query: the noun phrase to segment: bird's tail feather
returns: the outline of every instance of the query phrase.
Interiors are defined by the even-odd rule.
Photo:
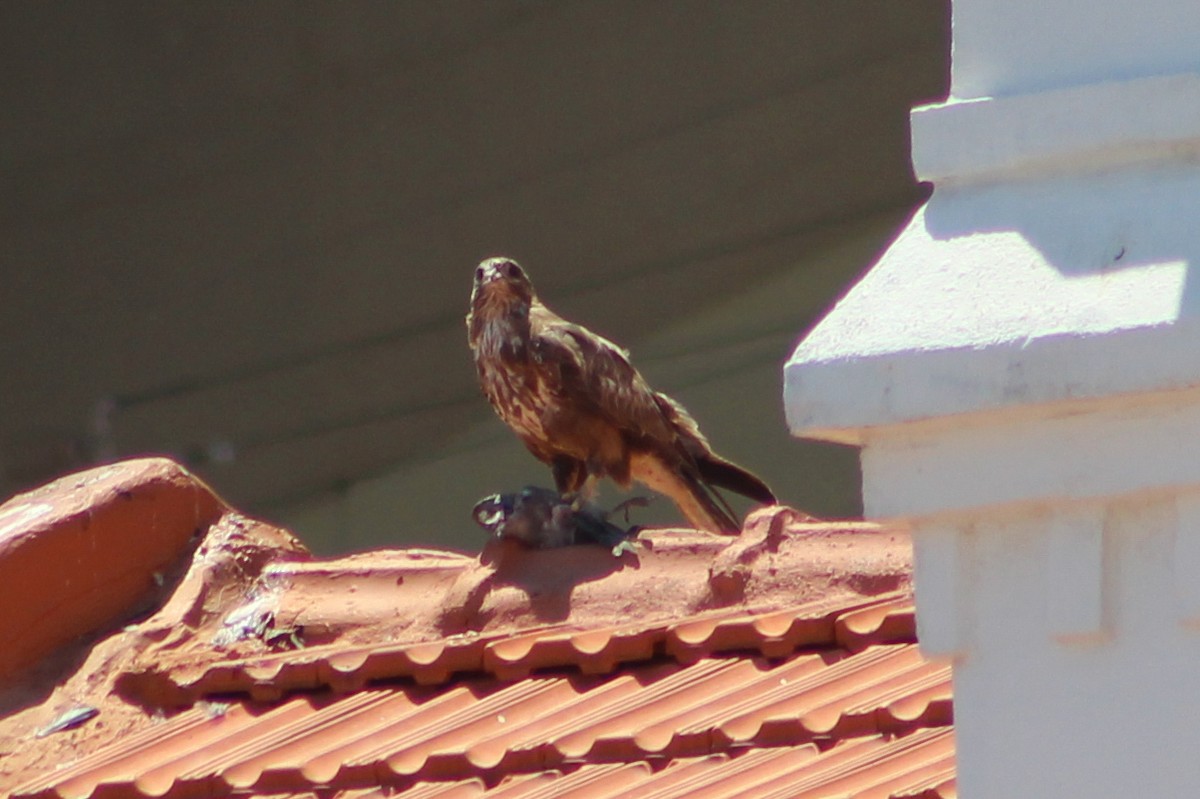
[[[770,488],[758,477],[745,469],[716,455],[697,458],[696,463],[701,477],[705,482],[717,487],[724,488],[766,505],[776,504],[777,500]]]
[[[662,413],[673,427],[685,457],[695,462],[701,478],[710,488],[717,487],[725,488],[766,505],[776,504],[777,500],[770,488],[759,478],[745,469],[717,455],[700,432],[697,424],[680,404],[665,394],[656,393],[655,398]]]
[[[733,511],[720,495],[710,490],[703,482],[688,475],[680,475],[680,481],[687,493],[671,496],[694,527],[716,533],[735,534],[741,532],[741,525],[737,520]]]
[[[634,479],[671,498],[693,527],[714,533],[737,534],[742,527],[731,511],[721,507],[700,477],[689,473],[686,469],[673,468],[657,456],[650,454],[639,454],[631,456],[631,474]]]

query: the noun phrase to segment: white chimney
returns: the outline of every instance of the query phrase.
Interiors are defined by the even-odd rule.
[[[943,104],[913,110],[913,160],[919,178],[936,184],[934,195],[879,262],[798,347],[785,369],[785,401],[794,434],[862,445],[864,507],[869,517],[906,520],[915,532],[918,633],[926,654],[954,659],[959,794],[965,797],[1190,796],[1200,791],[1200,215],[1200,9],[1194,1],[954,0],[952,97]]]

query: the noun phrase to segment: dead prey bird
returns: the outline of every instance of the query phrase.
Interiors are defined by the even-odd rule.
[[[725,488],[765,504],[775,504],[775,495],[760,478],[715,453],[687,411],[671,398],[652,389],[630,362],[627,352],[585,328],[560,318],[539,301],[529,278],[519,265],[508,258],[490,258],[476,268],[467,327],[481,388],[502,420],[510,426],[534,456],[551,466],[556,486],[562,494],[581,492],[590,497],[595,479],[608,477],[627,489],[633,479],[671,498],[694,527],[712,532],[735,533],[742,527],[715,487]]]
[[[514,540],[530,548],[541,549],[583,544],[597,544],[611,549],[615,557],[623,551],[633,551],[630,539],[640,528],[623,529],[608,520],[609,515],[593,504],[562,497],[557,491],[528,485],[517,493],[492,495],[480,500],[473,508],[473,519],[494,537]],[[617,507],[644,501],[640,497]]]

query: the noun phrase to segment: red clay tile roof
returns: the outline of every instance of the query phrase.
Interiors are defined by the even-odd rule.
[[[10,557],[37,542],[22,567],[47,579],[25,581],[26,617],[0,619],[0,633],[29,637],[38,608],[76,624],[63,632],[39,631],[10,667],[15,679],[0,695],[0,788],[19,797],[211,796],[233,793],[285,796],[788,796],[949,797],[955,792],[949,669],[922,658],[914,642],[909,541],[903,534],[866,524],[815,524],[779,507],[753,515],[735,540],[678,530],[644,532],[636,557],[587,546],[536,552],[492,545],[481,558],[426,550],[384,551],[317,563],[287,533],[236,514],[170,461],[143,459],[71,477],[0,507],[0,575]]]

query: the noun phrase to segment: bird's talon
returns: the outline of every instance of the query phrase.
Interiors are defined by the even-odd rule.
[[[627,540],[623,540],[613,547],[611,551],[612,556],[619,558],[623,554],[627,552],[636,555],[636,547],[633,541]]]
[[[651,503],[652,498],[644,496],[634,496],[614,506],[609,515],[620,511],[623,515],[624,520],[628,524],[630,520],[630,507],[647,507]]]

